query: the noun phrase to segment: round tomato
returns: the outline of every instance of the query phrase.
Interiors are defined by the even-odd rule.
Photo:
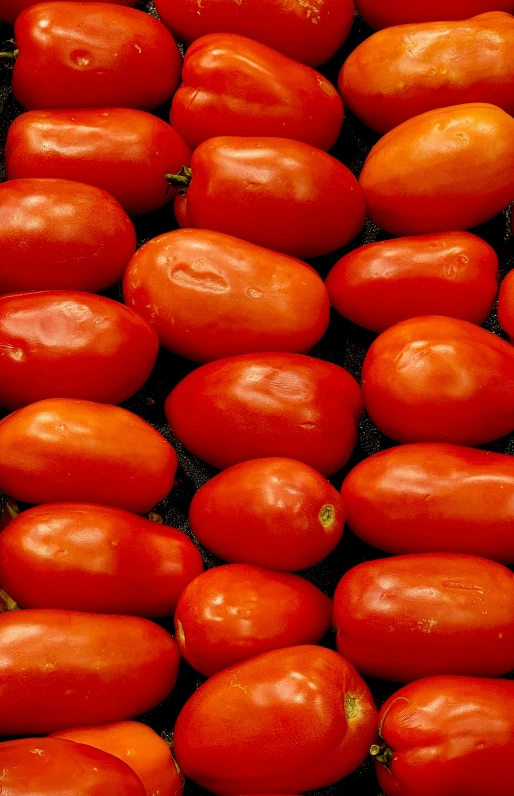
[[[35,4],[33,0],[2,0],[2,3],[0,7],[0,21],[14,25],[16,19],[21,12]],[[134,6],[137,4],[137,0],[103,0],[103,2],[110,3],[114,3],[121,6]]]
[[[75,503],[42,505],[24,512],[11,522],[7,530],[0,535],[0,582],[4,590],[23,608],[54,608],[149,617],[173,616],[180,595],[187,584],[204,570],[202,558],[194,544],[179,530],[147,520],[122,510],[103,506]]]
[[[365,358],[362,373],[362,385],[365,407],[372,420],[385,435],[401,442],[448,442],[467,445],[479,445],[503,436],[514,429],[514,405],[512,399],[514,387],[514,349],[504,340],[479,327],[462,320],[433,316],[426,316],[403,321],[383,332],[371,346]]]
[[[167,182],[165,174],[189,163],[191,155],[190,150],[178,134],[162,120],[143,111],[123,108],[112,108],[107,110],[95,109],[29,111],[16,118],[9,129],[5,150],[5,163],[8,179],[31,177],[49,177],[75,180],[96,185],[112,194],[130,215],[138,215],[160,208],[172,200],[174,193]],[[96,224],[97,210],[92,219]]]
[[[213,676],[194,693],[179,715],[174,732],[174,749],[177,761],[186,776],[213,793],[225,796],[256,792],[303,792],[333,783],[352,772],[363,760],[376,733],[376,711],[369,689],[350,664],[335,652],[324,648],[308,645],[272,651],[235,665]]]
[[[31,609],[0,614],[0,680],[2,684],[2,710],[0,714],[0,734],[11,735],[51,733],[71,726],[106,723],[134,717],[145,712],[163,700],[175,685],[180,658],[177,646],[171,635],[154,623],[138,617],[106,615],[46,609]]]
[[[364,193],[369,218],[383,229],[396,235],[420,234],[448,230],[468,229],[486,221],[504,209],[514,198],[514,119],[500,108],[484,103],[471,103],[427,112],[408,120],[385,135],[373,148],[367,158],[360,176],[360,183]]]
[[[511,342],[514,340],[514,271],[510,271],[505,278],[502,283],[500,291],[497,310],[499,323],[508,334]]]
[[[176,436],[193,454],[220,469],[254,458],[276,456],[298,459],[327,475],[334,473],[346,463],[357,440],[357,424],[362,413],[362,401],[359,387],[347,371],[334,364],[297,354],[265,353],[225,358],[198,368],[183,379],[168,396],[165,405],[167,419]]]
[[[18,410],[0,422],[0,490],[12,497],[29,503],[70,502],[91,502],[120,507],[141,514],[147,512],[171,491],[177,467],[177,457],[171,445],[144,420],[122,408],[93,402],[70,399],[47,399]]]
[[[376,30],[396,25],[402,25],[406,23],[434,21],[467,19],[475,15],[496,11],[503,11],[514,13],[514,0],[430,0],[430,3],[425,0],[356,0],[357,9],[365,21]]]

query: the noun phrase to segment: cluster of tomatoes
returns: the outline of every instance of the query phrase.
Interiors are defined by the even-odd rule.
[[[514,457],[480,448],[514,431],[514,347],[503,336],[514,338],[514,270],[498,289],[498,253],[480,236],[468,231],[500,214],[514,199],[514,0],[357,0],[360,17],[377,32],[340,54],[354,22],[354,0],[154,0],[160,20],[128,1],[0,0],[0,21],[15,28],[0,60],[11,65],[12,94],[24,110],[10,125],[5,146],[6,181],[0,184],[0,406],[8,413],[0,423],[0,490],[8,499],[0,525],[0,736],[1,796],[177,796],[185,782],[220,796],[302,793],[337,783],[374,757],[380,786],[387,796],[513,796],[509,751],[514,746],[514,681],[499,679],[514,667]],[[167,700],[176,685],[181,658],[205,680],[180,709],[170,741],[136,719]],[[155,509],[177,494],[178,450],[184,480],[193,455],[209,473],[186,507],[191,536],[165,523]],[[329,152],[340,139],[345,105],[363,136],[380,135],[357,177]],[[359,382],[339,363],[345,344],[338,316],[370,334]],[[359,462],[355,450],[365,411],[377,430],[395,443]],[[337,580],[333,599],[299,573],[329,558]],[[363,562],[348,567],[341,544],[345,522],[366,551]],[[367,217],[391,239],[358,246]],[[503,337],[483,328],[497,298]],[[331,307],[333,356],[311,356],[328,333]],[[338,88],[316,69],[330,61],[338,66]],[[391,683],[390,695],[377,712],[379,682]],[[136,228],[159,231],[136,249]],[[184,62],[176,42],[187,44]]]

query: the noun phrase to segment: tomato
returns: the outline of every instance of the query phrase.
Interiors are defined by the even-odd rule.
[[[331,303],[343,316],[372,331],[381,332],[402,320],[427,314],[441,315],[459,318],[478,324],[483,323],[491,311],[498,288],[498,258],[493,248],[477,236],[464,232],[450,232],[382,241],[366,245],[349,252],[335,264],[326,281]]]
[[[177,193],[174,200],[173,207],[175,218],[179,228],[187,228],[191,227],[187,211],[187,195],[184,193]]]
[[[514,460],[513,456],[454,445],[435,443],[419,443],[395,447],[371,456],[356,466],[344,480],[342,492],[348,513],[348,523],[356,535],[378,548],[391,553],[440,552],[467,553],[482,556],[507,564],[514,564]]]
[[[236,354],[266,351],[308,352],[327,330],[330,309],[327,290],[318,274],[305,263],[220,233],[204,230],[188,229],[165,233],[143,245],[131,260],[124,277],[124,301],[153,324],[163,346],[185,357],[201,363]]]
[[[504,209],[514,199],[514,173],[511,167],[514,157],[514,119],[498,107],[484,103],[471,103],[427,112],[405,122],[388,133],[374,146],[367,158],[360,176],[360,183],[364,192],[369,218],[383,229],[396,235],[418,234],[470,228],[486,221]]]
[[[168,421],[177,437],[193,454],[220,469],[254,458],[276,456],[298,459],[327,475],[334,473],[347,462],[357,439],[357,424],[362,413],[362,401],[359,387],[347,371],[334,364],[297,354],[263,353],[226,358],[200,367],[188,375],[175,387],[166,400],[165,410]]]
[[[424,0],[356,0],[357,10],[366,22],[376,30],[387,27],[408,23],[427,22],[431,21],[467,19],[475,15],[496,11],[514,12],[514,0],[432,0],[428,2]]]
[[[92,186],[72,181],[55,179],[21,179],[0,183],[0,245],[2,252],[0,263],[0,293],[30,290],[64,289],[100,292],[119,280],[136,247],[136,235],[132,223],[117,201],[105,191]]]
[[[184,787],[184,778],[175,763],[168,744],[151,728],[139,722],[127,721],[101,726],[75,728],[55,733],[54,737],[62,738],[99,749],[122,760],[132,768],[145,786],[146,796],[180,796]]]
[[[314,257],[331,252],[351,241],[362,229],[365,219],[365,208],[362,192],[354,176],[344,165],[328,154],[305,143],[279,138],[221,136],[204,142],[195,151],[192,158],[192,179],[183,176],[181,181],[190,182],[187,192],[187,217],[192,227],[224,232],[265,247],[301,258]]]
[[[35,5],[34,0],[2,0],[2,4],[0,8],[0,21],[14,25],[16,19],[19,14],[27,8]],[[137,0],[103,0],[103,2],[110,3],[114,3],[121,6],[133,6],[137,4]],[[76,2],[78,0],[72,0]]]
[[[381,789],[389,796],[461,796],[465,794],[472,796],[510,796],[512,792],[511,748],[514,742],[514,685],[513,681],[451,676],[435,676],[405,686],[387,700],[380,713],[382,744],[372,747],[372,753],[383,763],[376,768]]]
[[[334,623],[337,635],[337,648],[362,674],[398,682],[406,682],[434,674],[457,674],[489,677],[503,674],[514,668],[514,574],[498,563],[474,556],[445,553],[405,555],[365,562],[348,571],[338,584],[334,598]]]
[[[501,287],[498,302],[498,306],[497,310],[499,323],[508,334],[512,343],[514,336],[514,271],[510,271],[503,281]]]
[[[199,39],[187,50],[182,73],[182,83],[173,100],[170,119],[172,125],[193,149],[209,138],[222,135],[255,136],[277,136],[301,141],[328,151],[338,139],[345,112],[341,99],[332,84],[321,74],[252,39],[228,33],[214,33]]]
[[[141,11],[103,2],[57,2],[53,0],[30,7],[18,17],[15,27],[15,39],[19,53],[13,69],[12,90],[15,97],[26,109],[122,107],[150,110],[168,101],[179,84],[182,63],[180,53],[172,36],[161,22]]]
[[[6,172],[9,180],[27,177],[52,177],[76,180],[93,184],[110,192],[130,215],[138,215],[162,207],[172,200],[174,194],[165,178],[166,172],[174,171],[190,161],[190,150],[175,131],[162,120],[143,111],[121,108],[107,110],[95,109],[30,111],[16,118],[9,129],[5,151]]]
[[[100,796],[107,793],[111,796],[145,796],[145,790],[141,781],[127,764],[97,749],[65,740],[48,738],[31,738],[0,743],[0,767],[2,771],[2,793],[6,796],[27,796],[31,794],[39,796],[53,796],[59,792],[77,796]]]
[[[0,614],[0,681],[2,692],[2,710],[0,714],[0,734],[10,735],[51,733],[72,726],[107,723],[133,717],[147,711],[165,698],[175,684],[180,658],[177,646],[171,636],[156,624],[138,617],[106,615],[46,609],[29,609]]]
[[[177,459],[174,449],[160,434],[141,418],[119,407],[75,399],[47,399],[18,410],[0,422],[0,490],[12,497],[29,503],[70,502],[91,502],[120,507],[140,514],[145,513],[166,496],[172,487],[177,467]]]
[[[41,505],[24,512],[9,524],[9,528],[0,535],[0,582],[8,595],[24,608],[51,608],[152,617],[173,616],[180,595],[189,582],[203,571],[202,558],[194,544],[179,530],[147,520],[122,510],[103,506],[75,503]]]
[[[289,571],[297,571],[319,563],[336,547],[342,536],[346,514],[344,503],[337,490],[316,471],[302,462],[284,458],[264,458],[239,463],[217,475],[201,487],[194,496],[190,506],[189,519],[194,534],[204,546],[226,561],[256,564],[273,569]]]
[[[324,648],[306,645],[269,652],[235,665],[213,676],[196,691],[179,714],[174,733],[174,750],[178,763],[186,776],[213,793],[228,796],[244,793],[303,792],[335,782],[353,771],[363,760],[376,732],[376,711],[369,689],[350,664],[335,652]]]
[[[365,407],[372,420],[385,435],[400,442],[446,442],[468,445],[479,445],[503,436],[514,429],[514,409],[512,398],[514,387],[514,350],[507,342],[479,327],[462,320],[433,316],[405,320],[387,330],[372,344],[365,358],[362,373],[362,385]]]
[[[186,661],[203,675],[210,676],[231,665],[270,650],[304,644],[315,644],[328,632],[331,623],[332,601],[310,582],[296,575],[281,573],[245,564],[229,564],[210,569],[193,580],[184,590],[178,603],[175,618],[175,633],[181,654]]]

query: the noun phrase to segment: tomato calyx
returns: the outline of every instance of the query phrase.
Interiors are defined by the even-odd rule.
[[[0,613],[8,612],[13,611],[19,610],[19,606],[17,604],[4,590],[0,588]]]
[[[370,754],[376,761],[380,762],[389,774],[391,776],[390,763],[394,755],[393,750],[383,741],[379,744],[373,744],[370,748]]]
[[[16,47],[14,38],[3,43],[3,46],[11,48],[0,52],[0,59],[0,64],[8,68],[13,68],[14,63],[20,51]]]
[[[182,194],[186,193],[192,179],[192,171],[190,167],[182,166],[180,170],[177,174],[171,174],[167,173],[165,177],[170,187],[178,188],[178,193]]]

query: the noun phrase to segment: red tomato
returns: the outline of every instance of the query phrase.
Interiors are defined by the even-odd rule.
[[[57,2],[53,0],[30,7],[18,17],[15,27],[15,39],[19,53],[13,70],[12,90],[15,97],[26,109],[122,107],[150,110],[168,101],[180,82],[181,57],[174,39],[162,23],[148,14],[134,9],[102,2]]]
[[[262,138],[220,136],[204,142],[195,151],[192,158],[192,178],[187,193],[187,216],[191,226],[224,232],[265,247],[301,258],[314,257],[334,251],[352,240],[362,229],[365,219],[365,208],[362,192],[354,176],[344,165],[328,154],[305,143],[279,138]]]
[[[385,435],[401,442],[448,442],[467,445],[479,445],[503,436],[514,429],[514,405],[512,399],[514,387],[514,349],[505,341],[481,328],[462,320],[433,316],[405,320],[387,330],[372,344],[365,358],[362,373],[362,385],[365,407],[372,420]]]
[[[174,193],[166,181],[165,173],[179,169],[181,165],[190,161],[191,151],[175,131],[161,119],[139,110],[120,108],[106,110],[98,109],[31,111],[16,118],[9,129],[5,151],[5,162],[8,179],[28,177],[55,177],[91,183],[110,192],[130,215],[142,214],[161,207],[172,200]]]
[[[203,561],[197,549],[184,533],[176,529],[147,520],[119,509],[87,504],[65,503],[40,506],[24,512],[0,536],[0,582],[8,595],[24,608],[54,608],[149,617],[172,616],[185,585],[203,571]]]
[[[34,0],[2,0],[2,3],[0,7],[0,21],[6,22],[13,25],[18,15],[27,8],[35,5]],[[122,6],[133,6],[137,4],[137,0],[104,0],[104,2],[111,3]]]
[[[122,760],[129,765],[139,777],[145,788],[147,796],[180,796],[184,787],[184,778],[175,763],[169,747],[165,740],[149,727],[141,723],[133,721],[127,721],[101,726],[76,728],[55,733],[53,737],[62,738],[99,749]]]
[[[193,454],[220,469],[254,458],[276,456],[298,459],[327,475],[334,473],[347,462],[357,439],[357,424],[362,413],[362,401],[359,387],[347,371],[334,364],[297,354],[265,353],[225,358],[198,368],[183,379],[168,396],[165,405],[167,419],[177,437]]]
[[[200,488],[194,496],[190,506],[189,519],[194,534],[204,546],[226,561],[256,564],[278,570],[297,571],[319,563],[336,547],[342,536],[346,514],[344,503],[336,489],[316,471],[302,462],[281,458],[262,458],[238,464],[217,475]]]
[[[357,9],[365,21],[375,29],[379,29],[395,25],[401,25],[406,23],[466,19],[475,15],[495,11],[503,11],[514,13],[514,0],[430,0],[430,3],[425,0],[356,0]]]
[[[376,733],[376,711],[369,689],[350,664],[331,650],[308,645],[272,651],[235,665],[213,676],[194,693],[179,715],[174,732],[174,749],[177,761],[186,776],[213,793],[228,796],[244,793],[287,792],[303,792],[333,783],[352,772],[363,760]]]
[[[467,232],[451,232],[376,242],[359,248],[341,257],[329,274],[326,283],[331,303],[343,316],[372,331],[381,332],[401,320],[428,314],[456,317],[478,324],[483,323],[491,311],[498,288],[498,258],[493,248],[480,238]]]
[[[168,494],[173,485],[177,464],[175,450],[158,432],[142,419],[122,408],[93,402],[70,399],[47,399],[18,410],[0,422],[0,489],[12,497],[29,503],[70,502],[90,502],[120,507],[141,514],[148,511]]]
[[[0,263],[0,293],[30,290],[64,289],[100,292],[119,280],[136,247],[136,235],[132,223],[117,201],[105,191],[92,186],[72,181],[55,179],[21,179],[0,183],[0,245],[2,252]]]
[[[106,723],[129,718],[145,712],[163,700],[174,686],[180,658],[177,646],[171,636],[156,624],[138,617],[106,615],[68,611],[36,609],[0,614],[0,681],[2,692],[2,710],[0,714],[0,734],[10,735],[51,733],[67,727]]]
[[[514,741],[514,682],[504,680],[450,676],[435,676],[405,686],[388,699],[380,712],[381,744],[373,746],[371,751],[382,764],[376,767],[381,789],[389,796],[460,796],[465,793],[471,796],[512,796],[512,771],[511,752]]]
[[[184,589],[177,606],[175,617],[175,633],[182,656],[193,668],[208,677],[231,665],[264,652],[285,647],[319,642],[328,631],[331,623],[332,601],[310,582],[296,575],[281,573],[245,564],[229,564],[208,570],[196,578]]]
[[[484,558],[446,553],[433,553],[400,556],[366,562],[355,567],[345,574],[339,583],[334,596],[334,623],[337,634],[337,648],[362,674],[398,682],[406,682],[434,674],[455,674],[479,676],[495,676],[503,674],[514,668],[514,574],[505,567]]]
[[[497,310],[499,323],[508,334],[511,341],[513,343],[514,335],[514,271],[510,271],[502,282],[500,291]]]
[[[192,226],[189,220],[187,209],[187,195],[184,193],[177,193],[174,200],[173,207],[175,218],[179,228],[188,228]]]
[[[163,346],[185,357],[201,363],[232,355],[264,351],[308,352],[325,333],[329,320],[329,302],[327,290],[318,274],[305,263],[220,233],[204,230],[188,229],[165,233],[143,245],[131,260],[124,277],[124,301],[153,324]]]
[[[385,135],[372,149],[361,172],[360,183],[364,192],[369,218],[383,229],[396,235],[420,234],[448,230],[468,229],[486,221],[504,209],[514,198],[514,119],[498,107],[484,103],[471,103],[427,112],[405,122]]]
[[[173,100],[170,119],[172,125],[193,149],[209,138],[224,135],[251,136],[276,136],[302,141],[327,151],[335,144],[340,132],[344,114],[343,104],[336,90],[326,78],[317,72],[252,39],[228,33],[215,33],[199,39],[187,50],[182,73],[182,83]]]

